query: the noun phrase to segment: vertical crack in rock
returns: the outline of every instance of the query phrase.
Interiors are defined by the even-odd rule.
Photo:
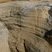
[[[25,40],[24,43],[25,51],[28,52],[41,52],[39,49],[34,46],[29,42]]]

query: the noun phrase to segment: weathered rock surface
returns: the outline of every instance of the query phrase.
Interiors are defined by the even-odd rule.
[[[10,52],[10,51],[8,43],[8,33],[9,33],[7,29],[4,24],[0,21],[0,52]]]
[[[52,4],[49,2],[45,2],[47,3],[41,2],[40,3],[36,2],[38,3],[34,2],[36,3],[32,2],[33,3],[26,1],[28,2],[20,1],[22,2],[17,1],[15,2],[13,2],[0,4],[0,13],[1,11],[0,16],[0,21],[2,21],[5,25],[7,28],[9,32],[9,36],[8,40],[9,46],[11,50],[11,52],[52,52],[52,46],[42,37],[44,37],[44,33],[47,31],[52,29],[52,22],[49,26],[49,24],[51,22],[47,21],[49,17],[50,20],[49,16],[50,16],[48,12],[50,9]]]
[[[52,2],[52,0],[0,0],[0,3],[4,3],[14,1],[24,1],[27,2],[25,1],[37,2]]]

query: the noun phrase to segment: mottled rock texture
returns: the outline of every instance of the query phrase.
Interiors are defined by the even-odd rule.
[[[52,23],[48,22],[50,21],[49,15],[50,17],[50,15],[48,11],[50,10],[52,4],[49,2],[45,2],[47,3],[42,2],[38,3],[37,1],[37,3],[31,2],[33,3],[26,1],[27,2],[21,1],[22,2],[17,1],[15,2],[13,2],[0,4],[0,21],[4,23],[7,28],[9,32],[8,42],[10,50],[12,51],[10,52],[52,52],[52,45],[48,44],[50,43],[48,42],[43,38],[45,33],[45,32],[52,29]]]

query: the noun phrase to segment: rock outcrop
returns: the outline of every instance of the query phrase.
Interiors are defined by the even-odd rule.
[[[0,16],[0,21],[4,23],[7,28],[9,32],[8,42],[9,46],[9,47],[11,50],[11,52],[52,52],[52,47],[44,38],[43,39],[45,32],[52,29],[52,24],[51,26],[52,23],[48,22],[50,21],[49,15],[50,16],[49,12],[48,12],[50,9],[52,4],[50,3],[52,2],[45,2],[47,3],[41,2],[31,2],[25,1],[27,2],[21,1],[22,2],[17,1],[15,2],[13,2],[0,4],[0,13],[1,11]]]
[[[7,29],[4,24],[0,21],[0,52],[10,52],[10,51],[8,43],[8,33],[9,33]]]

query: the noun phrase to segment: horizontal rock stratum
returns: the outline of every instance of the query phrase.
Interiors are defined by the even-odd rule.
[[[0,4],[0,21],[4,23],[9,32],[8,36],[9,34],[8,40],[8,44],[11,51],[12,52],[52,52],[52,45],[50,45],[48,41],[47,41],[43,38],[46,31],[52,30],[52,25],[51,21],[52,23],[52,18],[50,17],[52,17],[49,12],[49,10],[50,10],[52,6],[51,2],[31,2],[25,1],[27,2],[23,1],[18,2],[20,1],[14,1],[16,2],[12,2]]]

